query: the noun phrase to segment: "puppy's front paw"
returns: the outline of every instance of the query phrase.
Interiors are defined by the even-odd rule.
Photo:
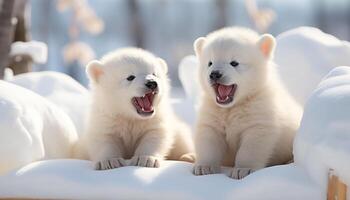
[[[241,179],[247,176],[255,171],[256,170],[254,170],[250,168],[233,168],[233,169],[229,177],[233,178],[234,179]]]
[[[124,159],[122,158],[112,158],[107,160],[99,161],[95,162],[94,167],[95,170],[105,170],[117,168],[124,166],[126,166],[126,163]]]
[[[156,157],[152,156],[134,156],[130,161],[130,165],[133,166],[149,167],[154,168],[158,168],[160,165],[160,159]]]
[[[204,165],[198,165],[196,164],[193,169],[193,174],[196,175],[205,175],[219,173],[221,169],[220,170],[220,166],[216,166],[212,165],[214,166]]]

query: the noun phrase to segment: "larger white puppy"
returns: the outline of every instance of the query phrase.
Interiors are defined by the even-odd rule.
[[[148,167],[159,167],[159,161],[165,157],[169,159],[178,159],[184,154],[192,152],[193,147],[191,138],[190,129],[176,118],[171,107],[168,95],[170,87],[167,75],[167,64],[161,59],[144,50],[133,48],[126,48],[111,53],[102,58],[100,62],[96,60],[89,63],[87,67],[87,73],[90,80],[92,91],[92,103],[85,143],[90,159],[96,163],[95,168],[101,170],[114,168],[126,165],[134,165]],[[131,159],[129,164],[123,159]]]
[[[292,159],[292,145],[294,136],[299,125],[302,112],[301,108],[288,94],[284,89],[275,74],[274,66],[271,61],[275,45],[275,38],[268,34],[260,36],[252,30],[241,28],[226,28],[214,32],[205,37],[198,38],[194,44],[195,51],[200,63],[199,79],[204,92],[200,108],[195,139],[195,146],[197,156],[193,174],[202,175],[220,172],[220,165],[234,166],[231,177],[236,178],[241,178],[256,170],[273,165],[285,163]]]

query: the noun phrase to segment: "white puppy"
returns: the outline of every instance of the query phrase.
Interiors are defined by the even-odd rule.
[[[89,117],[87,133],[83,139],[83,143],[88,153],[90,159],[96,163],[95,168],[102,170],[115,168],[127,165],[131,165],[149,167],[159,167],[159,161],[165,157],[169,159],[178,159],[184,154],[191,152],[193,148],[190,131],[189,127],[177,119],[171,107],[170,100],[168,95],[170,86],[167,76],[167,65],[164,60],[158,58],[146,51],[134,48],[124,48],[111,53],[105,56],[99,61],[96,60],[89,63],[87,67],[87,72],[92,90],[92,104]],[[124,159],[131,159],[129,164]]]
[[[275,38],[268,34],[260,36],[252,30],[241,28],[226,28],[214,32],[205,37],[198,38],[193,45],[200,64],[199,75],[200,83],[204,92],[199,112],[195,139],[196,159],[194,170],[194,175],[202,175],[220,172],[220,165],[233,166],[231,178],[242,178],[254,171],[272,165],[283,164],[292,159],[292,142],[300,121],[302,110],[283,88],[275,73],[274,66],[271,61],[275,45]]]

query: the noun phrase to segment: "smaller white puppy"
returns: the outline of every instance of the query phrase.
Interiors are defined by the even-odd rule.
[[[275,45],[275,40],[272,35],[267,34],[260,36],[252,30],[241,28],[226,28],[214,32],[205,37],[198,38],[193,45],[200,63],[199,72],[199,80],[204,92],[199,112],[195,139],[196,159],[194,170],[194,175],[203,175],[219,172],[221,164],[234,167],[231,174],[231,178],[241,178],[256,170],[272,165],[283,164],[292,159],[292,149],[293,139],[298,127],[302,112],[301,108],[286,92],[276,76],[274,66],[271,61]]]
[[[164,158],[177,160],[183,155],[193,151],[190,129],[184,123],[177,119],[171,107],[168,94],[170,85],[167,76],[167,65],[165,61],[144,50],[133,48],[124,48],[111,53],[105,56],[99,61],[96,60],[89,63],[87,67],[87,74],[89,78],[92,91],[92,104],[88,121],[88,125],[87,132],[83,140],[83,143],[91,160],[95,162],[95,169],[102,170],[115,168],[127,165],[131,165],[149,167],[159,167],[160,160]],[[129,164],[124,159],[131,159]]]

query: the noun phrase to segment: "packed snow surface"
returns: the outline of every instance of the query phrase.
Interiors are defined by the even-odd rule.
[[[250,175],[246,178],[238,181],[230,178],[224,174],[219,174],[203,176],[194,176],[192,173],[192,164],[183,162],[169,161],[163,162],[161,168],[124,167],[116,169],[104,171],[96,171],[92,169],[92,165],[89,161],[67,160],[53,160],[49,161],[44,161],[31,164],[0,178],[0,196],[7,197],[55,198],[62,199],[71,199],[75,198],[90,199],[177,199],[201,200],[226,199],[255,200],[256,199],[276,200],[315,199],[322,199],[318,188],[307,179],[307,175],[300,169],[292,165],[278,166],[265,169]],[[223,173],[229,170],[224,168]]]

